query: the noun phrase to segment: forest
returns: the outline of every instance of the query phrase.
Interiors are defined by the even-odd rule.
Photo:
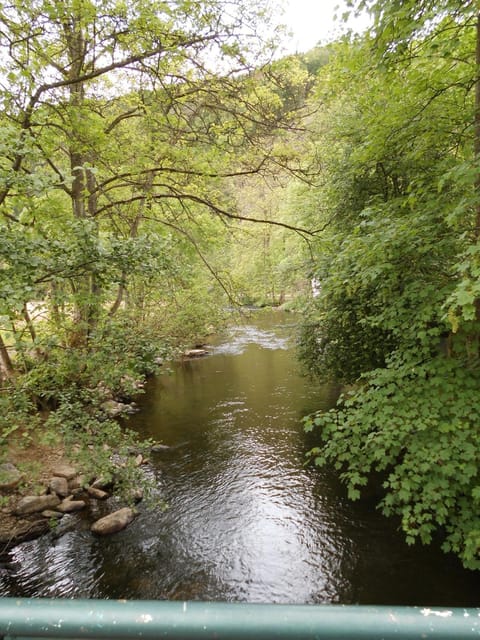
[[[114,0],[12,0],[0,3],[0,454],[5,456],[11,440],[65,442],[84,462],[109,472],[110,448],[130,448],[135,437],[102,410],[106,399],[133,397],[146,376],[223,325],[227,306],[277,305],[301,314],[298,354],[309,375],[344,385],[336,408],[305,418],[305,428],[315,432],[318,444],[309,454],[315,463],[336,468],[352,501],[375,488],[382,513],[397,518],[409,543],[440,541],[445,551],[457,554],[467,569],[480,569],[480,73],[480,14],[474,1],[430,0],[350,0],[351,11],[369,11],[374,23],[369,33],[348,36],[304,54],[278,55],[276,34],[268,35],[269,2]]]

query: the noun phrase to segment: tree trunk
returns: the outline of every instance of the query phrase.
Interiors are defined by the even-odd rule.
[[[85,151],[82,147],[83,143],[79,138],[78,132],[72,129],[69,152],[71,172],[73,180],[71,190],[71,200],[73,217],[80,220],[88,218],[95,219],[97,206],[96,181],[94,174],[90,168],[92,164],[91,154]],[[97,279],[93,271],[76,277],[75,286],[76,296],[74,314],[74,327],[68,343],[73,347],[87,345],[89,336],[96,325],[99,309],[97,302],[100,293]],[[69,103],[73,109],[81,109],[85,103],[85,89],[84,82],[79,80],[85,72],[86,48],[81,17],[72,15],[72,20],[64,25],[65,36],[70,64],[69,77],[72,83],[69,87]]]
[[[119,284],[116,298],[108,313],[108,317],[113,317],[116,313],[122,304],[124,295],[126,291],[126,273],[122,271],[122,276],[120,284]]]
[[[113,317],[120,307],[127,290],[126,287],[128,273],[124,270],[121,275],[121,279],[119,284],[116,298],[108,314],[110,318]],[[135,218],[130,229],[130,238],[136,238],[138,234],[138,230],[143,213],[147,201],[144,199],[141,204],[140,211]],[[145,186],[145,193],[151,190],[153,179],[153,174],[149,176],[149,177]]]
[[[0,336],[0,382],[2,377],[8,380],[12,380],[15,375],[14,367],[9,355],[8,350],[5,344],[1,335]]]
[[[43,358],[43,354],[37,343],[37,336],[34,324],[30,315],[28,311],[27,305],[25,304],[22,311],[22,314],[26,323],[32,342],[34,346],[34,351],[36,356],[39,360]]]

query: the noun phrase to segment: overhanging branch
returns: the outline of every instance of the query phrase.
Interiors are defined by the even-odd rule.
[[[316,235],[318,231],[314,231],[279,221],[244,216],[230,212],[208,200],[198,195],[181,192],[175,192],[173,193],[149,194],[149,199],[157,201],[164,200],[177,200],[180,202],[189,201],[200,205],[208,209],[212,212],[218,215],[229,219],[260,224],[265,224],[284,228],[299,234],[303,237],[312,237]],[[132,204],[144,200],[146,195],[139,195],[123,199],[112,201],[98,208],[97,212],[97,216],[117,207]],[[173,191],[171,186],[163,185]]]

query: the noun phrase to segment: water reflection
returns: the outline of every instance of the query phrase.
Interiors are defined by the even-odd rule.
[[[27,542],[16,547],[10,552],[8,562],[4,567],[4,583],[0,595],[41,595],[45,597],[90,597],[95,591],[95,586],[101,578],[98,571],[99,561],[95,550],[91,544],[89,531],[82,531],[77,528],[75,533],[67,533],[56,540],[51,536],[47,536],[36,541]],[[21,585],[20,593],[17,592],[17,585]],[[81,548],[83,553],[78,553]]]
[[[348,503],[335,475],[304,466],[304,454],[308,444],[299,418],[320,406],[329,407],[337,390],[315,385],[299,375],[293,352],[289,349],[291,316],[274,315],[257,317],[255,323],[233,327],[231,335],[214,345],[212,356],[179,364],[171,375],[152,380],[132,424],[138,431],[174,447],[169,451],[152,455],[152,471],[169,508],[144,512],[127,530],[106,540],[91,537],[86,520],[76,519],[76,528],[53,542],[47,538],[16,547],[8,556],[5,569],[0,575],[0,595],[58,595],[84,597],[224,600],[257,602],[403,604],[475,606],[479,604],[480,576],[462,570],[456,560],[440,553],[438,549],[408,548],[393,522],[383,519],[369,503]]]

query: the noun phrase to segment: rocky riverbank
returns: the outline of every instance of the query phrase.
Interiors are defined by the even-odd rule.
[[[112,485],[99,478],[87,478],[66,459],[62,451],[40,451],[33,452],[30,448],[29,457],[42,461],[41,467],[34,476],[28,477],[24,469],[26,464],[10,462],[0,464],[0,553],[24,541],[43,535],[57,526],[58,522],[64,515],[84,510],[97,513],[98,509],[91,509],[93,502],[106,501],[111,495]],[[136,511],[131,505],[118,509],[118,502],[108,500],[109,513],[91,522],[91,532],[97,535],[107,535],[119,531],[132,522],[136,515]],[[132,489],[132,503],[138,503],[143,497],[142,489]],[[137,467],[147,462],[141,455],[137,455],[134,461]]]
[[[142,489],[132,487],[126,507],[116,500],[108,500],[112,495],[112,485],[103,481],[101,477],[86,477],[81,470],[72,465],[59,439],[52,445],[42,445],[43,433],[36,433],[35,443],[31,434],[26,429],[17,431],[6,445],[6,453],[2,452],[2,460],[8,460],[0,463],[0,554],[19,543],[35,538],[56,528],[63,515],[83,511],[87,520],[91,517],[91,532],[97,535],[106,535],[121,530],[133,521],[137,514],[131,504],[137,504],[143,497]],[[116,419],[136,411],[137,407],[133,399],[143,389],[144,381],[124,378],[123,382],[130,390],[130,395],[124,393],[118,398],[104,385],[99,385],[100,399],[99,409],[107,419]],[[194,349],[187,350],[181,357],[188,359],[206,355],[210,352],[202,345],[196,345]],[[141,454],[133,452],[130,462],[138,467],[147,462]],[[160,443],[152,446],[153,454],[170,448]],[[118,467],[125,466],[125,460],[111,450],[111,459],[119,458]],[[95,504],[99,501],[106,501],[108,505],[99,509]]]

